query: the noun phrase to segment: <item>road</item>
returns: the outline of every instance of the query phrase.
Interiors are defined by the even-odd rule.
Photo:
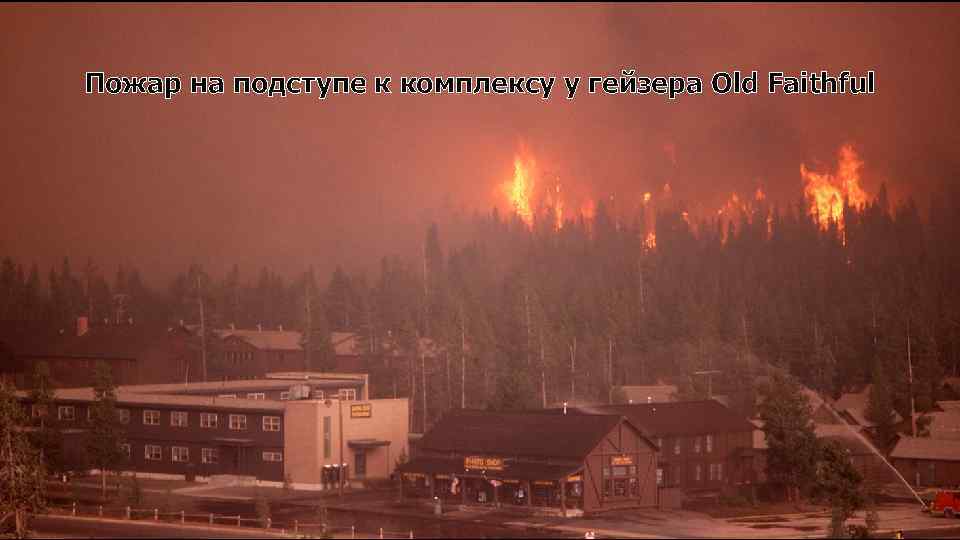
[[[182,538],[262,538],[268,535],[265,530],[246,530],[234,528],[215,528],[174,524],[132,521],[128,522],[117,520],[101,520],[93,518],[79,518],[64,516],[45,515],[36,517],[30,522],[34,537],[76,538],[167,538],[171,537]],[[270,536],[281,538],[278,533]]]

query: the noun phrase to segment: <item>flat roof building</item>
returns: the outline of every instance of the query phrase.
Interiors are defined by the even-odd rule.
[[[289,484],[296,488],[321,489],[339,486],[338,473],[343,470],[345,483],[391,476],[397,457],[408,454],[407,426],[408,408],[407,399],[365,399],[365,374],[349,378],[338,374],[339,379],[312,378],[307,385],[300,379],[269,379],[189,384],[121,386],[117,388],[117,406],[125,434],[122,448],[128,459],[117,470],[148,476],[206,479],[220,474],[252,478],[261,484]],[[17,393],[33,418],[45,414],[63,431],[66,462],[84,469],[84,436],[89,427],[91,405],[95,399],[92,387],[56,390],[52,410],[44,412],[31,403],[28,392]]]

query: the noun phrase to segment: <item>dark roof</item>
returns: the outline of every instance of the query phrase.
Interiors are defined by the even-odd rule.
[[[744,418],[722,404],[714,400],[700,400],[662,403],[605,405],[592,407],[569,408],[567,412],[584,415],[623,415],[634,425],[638,427],[645,435],[655,437],[685,435],[697,435],[724,432],[751,432],[756,428]],[[552,413],[562,415],[562,409],[553,409]]]
[[[513,460],[505,460],[503,471],[486,471],[486,476],[498,478],[521,480],[558,480],[576,472],[584,465],[580,464],[551,464],[527,462],[520,462]],[[464,459],[448,458],[420,457],[397,467],[401,472],[408,473],[443,474],[453,474],[471,476],[481,476],[484,471],[472,470],[465,474]]]
[[[546,415],[539,412],[515,413],[499,413],[470,410],[456,410],[447,413],[421,440],[418,445],[421,450],[444,452],[465,452],[479,454],[552,457],[578,459],[585,457],[594,447],[624,419],[620,416]]]
[[[25,339],[14,345],[14,351],[18,356],[29,357],[62,357],[118,359],[135,360],[150,348],[169,346],[171,338],[177,335],[189,336],[181,333],[186,331],[178,327],[171,328],[158,326],[120,324],[93,326],[83,336],[77,336],[75,330],[43,336],[38,339]]]

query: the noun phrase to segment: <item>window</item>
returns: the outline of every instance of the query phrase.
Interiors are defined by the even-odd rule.
[[[663,484],[663,469],[661,468],[657,468],[656,473],[656,482],[658,486],[664,485]]]
[[[713,448],[713,439],[712,435],[707,435],[706,438],[706,451],[707,453],[711,453]]]
[[[218,428],[218,414],[214,413],[200,413],[200,428]]]
[[[58,420],[65,421],[73,421],[75,418],[75,410],[74,406],[58,406]]]
[[[344,401],[349,401],[356,400],[356,389],[350,388],[346,389],[340,389],[338,393],[338,398]]]
[[[663,441],[662,437],[658,437],[657,440],[657,445],[659,450],[662,451],[663,449]]]
[[[711,463],[710,463],[708,467],[708,477],[709,481],[714,481],[715,479],[715,464]]]
[[[281,392],[280,393],[280,400],[289,400],[290,396],[290,392],[288,391],[283,391]]]
[[[183,411],[171,411],[171,420],[170,425],[176,427],[188,427],[188,413]]]
[[[265,394],[260,392],[256,392],[258,393],[247,393],[246,397],[248,398],[246,399],[264,400],[265,398]]]
[[[120,449],[121,451],[125,456],[128,461],[131,457],[131,445],[127,443],[122,443],[124,444],[120,444]]]
[[[235,398],[237,397],[236,394],[221,394],[217,396],[220,398]]]
[[[129,424],[131,416],[129,409],[117,409],[119,422],[122,424]]]
[[[699,437],[695,437],[694,440],[694,453],[700,453],[701,449],[701,438]]]
[[[144,410],[143,415],[143,425],[160,425],[160,412],[153,410]]]
[[[695,480],[696,482],[700,482],[702,478],[702,466],[698,463],[695,468]]]
[[[681,451],[681,443],[680,438],[674,439],[673,452],[675,455],[679,455]]]
[[[279,432],[281,429],[281,418],[277,416],[264,416],[262,420],[262,430],[266,432]]]
[[[218,464],[218,448],[202,448],[201,455],[201,462],[204,464]]]
[[[231,430],[240,431],[245,431],[247,424],[247,419],[246,415],[240,415],[230,414],[229,417],[229,426]]]
[[[323,390],[319,390],[315,389],[316,390],[312,390],[311,395],[312,398],[321,400],[325,399],[325,394]]]
[[[717,470],[716,475],[716,480],[721,481],[723,481],[723,463],[718,463],[716,467]]]
[[[151,461],[158,461],[162,460],[162,450],[160,446],[156,445],[148,445],[150,444],[144,446],[144,456],[146,460]]]
[[[173,462],[177,462],[184,463],[189,462],[189,447],[179,447],[175,446],[171,448],[171,458]]]
[[[262,461],[267,462],[282,462],[282,452],[268,452],[264,451],[266,452],[262,452]]]
[[[331,416],[323,416],[323,454],[325,459],[329,459],[331,456],[331,445],[332,441],[331,436]]]
[[[91,424],[94,420],[94,406],[88,406],[87,409],[87,422]]]

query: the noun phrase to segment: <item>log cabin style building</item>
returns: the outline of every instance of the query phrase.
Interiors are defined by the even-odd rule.
[[[658,486],[678,488],[686,492],[699,491],[718,491],[728,486],[756,483],[758,479],[752,456],[754,425],[724,405],[714,400],[697,400],[676,402],[608,405],[567,409],[565,414],[608,415],[625,417],[660,448],[657,467]],[[563,408],[549,411],[554,414],[564,414]]]
[[[467,505],[498,505],[560,513],[564,515],[590,514],[615,509],[657,506],[656,469],[656,446],[623,416],[546,415],[539,412],[507,413],[462,410],[448,412],[419,442],[417,457],[399,467],[401,496],[429,501],[436,497],[444,504]]]

